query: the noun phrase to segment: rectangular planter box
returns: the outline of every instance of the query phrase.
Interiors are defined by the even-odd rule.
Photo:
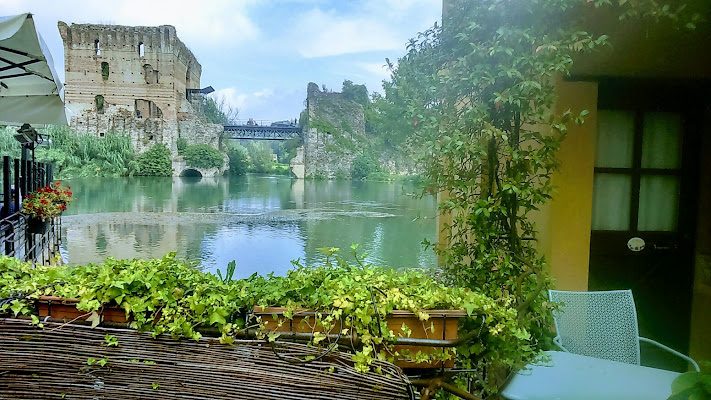
[[[49,316],[49,317],[69,321],[78,318],[82,320],[88,318],[87,312],[79,310],[75,307],[79,301],[79,299],[57,297],[53,296],[41,296],[36,303],[40,319]],[[106,306],[98,311],[102,322],[109,322],[124,323],[128,322],[124,311],[122,308]]]
[[[396,310],[391,314],[386,316],[387,324],[387,329],[392,330],[396,336],[406,337],[406,334],[402,331],[403,323],[411,330],[410,337],[424,339],[453,340],[458,337],[458,319],[468,316],[464,310],[426,310],[430,317],[428,321],[421,321],[414,313],[404,310]],[[298,309],[293,312],[293,320],[286,319],[282,314],[288,309],[279,307],[255,307],[254,312],[255,316],[260,316],[263,322],[268,322],[267,329],[279,332],[291,332],[311,333],[315,311],[306,309]],[[395,360],[395,364],[403,368],[454,368],[454,360],[418,363],[405,359]],[[412,358],[419,351],[426,353],[431,353],[442,350],[430,347],[397,345],[393,349],[401,353],[408,349]],[[339,327],[338,323],[330,332],[324,332],[322,328],[316,330],[325,333],[336,334]],[[283,321],[280,327],[278,326],[279,320]],[[430,332],[433,325],[435,332]]]

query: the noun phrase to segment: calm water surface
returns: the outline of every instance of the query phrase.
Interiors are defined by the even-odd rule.
[[[345,254],[352,243],[360,243],[360,249],[369,254],[368,262],[397,268],[434,266],[436,260],[432,252],[424,249],[420,243],[426,238],[434,242],[436,204],[434,198],[417,199],[407,194],[418,190],[414,185],[398,183],[331,181],[297,181],[287,177],[248,175],[244,177],[204,178],[97,178],[68,180],[76,197],[63,217],[63,256],[69,264],[84,264],[102,261],[105,257],[124,258],[154,258],[175,250],[181,258],[201,264],[208,271],[223,270],[229,261],[237,260],[237,277],[246,277],[255,272],[284,274],[291,266],[290,260],[299,259],[309,264],[317,263],[321,254],[315,249],[327,246],[340,247]]]

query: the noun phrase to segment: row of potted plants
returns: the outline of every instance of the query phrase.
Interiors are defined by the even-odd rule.
[[[0,258],[0,298],[7,298],[12,293],[26,293],[28,297],[14,299],[0,306],[0,312],[33,316],[35,323],[40,324],[36,301],[41,296],[56,296],[49,305],[46,298],[40,306],[42,315],[55,315],[64,298],[74,299],[75,314],[66,318],[88,318],[99,323],[99,314],[107,315],[110,307],[120,310],[119,317],[133,328],[197,340],[208,327],[220,336],[220,342],[229,344],[251,329],[267,342],[273,342],[290,331],[310,333],[309,342],[312,346],[343,349],[339,336],[357,338],[358,343],[351,349],[353,363],[360,371],[368,371],[374,359],[384,359],[399,363],[402,367],[452,366],[456,350],[399,347],[395,345],[396,338],[417,336],[432,339],[451,339],[457,336],[457,319],[475,320],[479,334],[473,347],[468,345],[466,354],[487,352],[488,361],[510,366],[525,363],[535,352],[528,333],[521,327],[511,298],[493,299],[465,288],[447,286],[422,271],[381,268],[366,264],[353,248],[355,262],[346,261],[335,248],[325,248],[323,264],[308,267],[296,261],[285,277],[254,275],[246,279],[234,279],[232,274],[222,277],[200,271],[192,266],[175,259],[175,254],[152,260],[106,260],[102,264],[77,267],[32,266],[9,258]]]

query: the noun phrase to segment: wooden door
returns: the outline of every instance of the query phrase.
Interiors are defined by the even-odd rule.
[[[637,306],[640,334],[685,353],[688,349],[693,270],[693,249],[695,225],[697,149],[696,142],[700,127],[693,100],[693,89],[678,85],[640,84],[625,84],[618,82],[601,82],[599,87],[598,134],[593,195],[593,209],[589,279],[589,290],[632,289]],[[648,346],[642,345],[642,364],[685,371],[686,365]]]

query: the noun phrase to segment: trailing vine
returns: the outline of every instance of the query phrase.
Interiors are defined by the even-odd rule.
[[[207,328],[218,334],[222,343],[228,344],[243,336],[246,328],[257,328],[257,334],[269,342],[276,341],[281,333],[274,331],[275,323],[282,324],[298,316],[301,309],[310,309],[315,313],[306,321],[313,335],[309,344],[323,348],[324,352],[336,348],[353,352],[352,360],[359,371],[368,371],[375,359],[394,360],[398,358],[408,358],[418,362],[450,359],[454,353],[446,351],[407,354],[392,347],[397,334],[388,329],[386,317],[396,309],[412,311],[424,326],[430,327],[428,309],[464,309],[481,334],[475,343],[488,349],[505,363],[515,364],[533,355],[528,332],[520,326],[512,295],[494,299],[466,288],[441,284],[420,270],[401,271],[376,267],[365,263],[353,245],[353,261],[347,261],[336,248],[323,248],[326,259],[322,265],[308,266],[294,261],[294,268],[283,277],[254,275],[246,279],[231,279],[229,271],[224,278],[202,272],[168,254],[161,259],[145,260],[117,260],[109,258],[103,264],[90,264],[84,267],[36,266],[10,258],[0,258],[0,298],[15,297],[0,306],[0,313],[6,312],[12,315],[34,315],[33,299],[43,294],[80,299],[77,308],[88,313],[109,305],[121,307],[131,319],[132,328],[197,340]],[[250,320],[250,327],[244,324],[255,307],[284,306],[283,316],[271,322]],[[326,335],[331,332],[358,338],[359,344],[348,350]],[[403,326],[401,334],[405,335],[414,327]],[[36,325],[41,322],[34,316]]]

